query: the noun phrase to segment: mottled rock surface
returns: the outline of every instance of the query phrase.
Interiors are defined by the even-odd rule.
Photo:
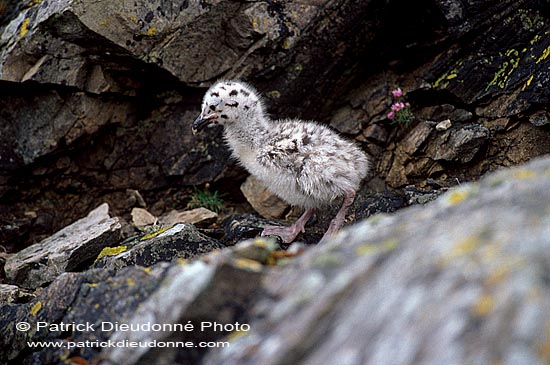
[[[51,364],[96,362],[102,359],[121,364],[281,364],[461,364],[470,363],[537,364],[546,362],[547,324],[544,319],[550,308],[550,292],[547,287],[550,241],[550,157],[491,174],[476,183],[463,184],[437,197],[441,191],[423,192],[409,186],[402,194],[379,193],[384,203],[362,198],[356,202],[367,210],[385,209],[389,212],[408,205],[416,205],[391,213],[378,214],[344,229],[323,246],[294,244],[285,252],[275,241],[257,238],[212,253],[201,252],[190,260],[173,260],[173,256],[185,252],[186,243],[202,237],[192,225],[183,224],[105,249],[95,268],[60,274],[47,286],[0,306],[0,362],[12,365],[23,363]],[[145,346],[108,347],[85,346],[66,349],[71,342],[106,341],[175,341],[191,343],[190,347],[169,348]],[[227,222],[240,234],[251,234],[265,220],[234,217]],[[88,323],[98,330],[38,328],[37,323]],[[201,324],[215,322],[223,325],[246,324],[251,327],[240,331],[231,326],[215,331]],[[63,347],[28,347],[27,341],[54,341]],[[226,343],[224,348],[195,347],[199,342]],[[147,326],[157,323],[169,325],[161,330],[147,331]],[[22,332],[15,327],[17,322],[28,322],[31,329]],[[134,326],[134,330],[117,329],[114,324]],[[5,290],[13,299],[17,288],[11,286]],[[194,329],[178,328],[189,323]]]
[[[121,224],[118,218],[109,216],[109,207],[105,202],[86,216],[41,242],[33,245],[8,258],[4,269],[9,282],[27,288],[35,289],[44,284],[52,281],[63,272],[75,270],[81,265],[96,257],[103,248],[118,243],[121,237]]]
[[[201,364],[359,364],[464,364],[468,363],[541,364],[546,362],[548,337],[545,315],[550,309],[550,292],[547,285],[550,242],[550,158],[545,158],[521,167],[492,174],[478,183],[466,184],[450,191],[431,204],[409,208],[390,215],[380,215],[344,230],[326,245],[315,247],[283,268],[269,273],[263,282],[262,295],[252,310],[251,331],[232,342],[229,348],[214,349]]]
[[[150,266],[161,261],[172,261],[178,259],[188,259],[196,257],[217,249],[221,249],[225,247],[221,243],[202,234],[191,224],[182,223],[162,229],[154,233],[126,240],[115,247],[107,249],[104,256],[99,255],[93,267],[113,269],[119,270],[121,268],[133,265]]]
[[[103,351],[99,346],[86,346],[68,349],[67,344],[109,340],[120,341],[189,341],[197,345],[200,341],[213,341],[227,335],[228,331],[200,327],[202,322],[230,324],[240,321],[246,323],[245,310],[259,286],[264,269],[260,263],[249,258],[251,250],[256,247],[256,255],[266,258],[276,246],[273,242],[259,240],[256,244],[249,242],[235,255],[230,251],[208,255],[203,261],[198,260],[192,263],[174,262],[163,262],[147,267],[137,265],[115,270],[93,269],[78,273],[64,273],[57,278],[35,298],[22,303],[2,304],[0,308],[0,363],[5,364],[33,363],[48,364],[95,362],[105,358],[120,364],[159,363],[196,363],[204,354],[207,349],[193,348],[182,352],[180,348],[167,349],[163,347],[156,350],[150,346],[114,348]],[[195,330],[169,330],[157,331],[119,329],[115,326],[163,324],[174,325],[180,323],[184,325],[189,322],[195,326]],[[75,323],[88,325],[85,330],[37,327],[38,322],[49,324]],[[61,348],[29,348],[26,341],[50,341],[63,344]],[[16,324],[20,322],[26,322],[31,326],[28,331],[17,330]]]

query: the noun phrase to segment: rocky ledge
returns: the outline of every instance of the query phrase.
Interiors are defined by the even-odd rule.
[[[550,160],[548,156],[518,167],[489,174],[479,181],[450,189],[433,201],[394,212],[376,214],[350,225],[324,245],[293,244],[284,251],[275,240],[262,238],[238,239],[237,245],[226,247],[223,242],[202,234],[192,224],[180,223],[170,228],[120,241],[116,236],[121,222],[106,215],[105,205],[48,239],[52,242],[72,241],[74,250],[58,244],[30,246],[27,250],[47,259],[29,262],[25,250],[9,258],[6,269],[11,285],[1,285],[0,363],[9,364],[88,364],[100,362],[106,364],[283,364],[467,364],[538,364],[548,362],[548,323],[544,319],[550,308],[550,291],[547,284],[550,261]],[[101,347],[106,342],[126,344],[179,342],[187,348],[141,346]],[[83,256],[73,254],[90,240],[78,236],[79,227],[89,227],[96,238]],[[82,257],[62,267],[53,259],[63,246],[67,257]],[[232,218],[232,227],[261,224],[262,218]],[[51,341],[61,347],[30,346],[28,341]],[[373,204],[365,200],[358,205],[372,208]],[[253,236],[250,230],[235,230]],[[218,348],[197,346],[206,343]]]

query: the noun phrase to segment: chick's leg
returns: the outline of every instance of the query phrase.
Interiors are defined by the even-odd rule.
[[[289,243],[293,242],[300,232],[306,232],[304,227],[314,213],[314,209],[306,209],[300,218],[292,225],[287,227],[281,226],[265,226],[263,231],[261,235],[264,236],[271,235],[275,235],[281,237],[282,241],[286,243]]]
[[[334,219],[330,223],[328,229],[322,238],[320,242],[324,241],[336,233],[342,226],[345,220],[346,213],[353,202],[355,198],[356,193],[353,191],[349,191],[345,193],[342,205],[340,209]]]

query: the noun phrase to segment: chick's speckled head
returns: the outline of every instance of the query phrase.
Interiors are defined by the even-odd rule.
[[[259,112],[263,113],[263,106],[258,93],[254,88],[240,81],[219,81],[209,88],[203,99],[201,113],[197,119],[193,122],[193,133],[196,133],[208,125],[217,124],[225,126],[236,122],[245,115]]]

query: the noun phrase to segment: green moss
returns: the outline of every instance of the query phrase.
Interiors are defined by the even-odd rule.
[[[223,206],[223,199],[224,194],[221,194],[217,191],[212,192],[206,187],[202,190],[195,187],[191,197],[191,201],[188,203],[188,207],[192,209],[200,207],[203,207],[212,211],[218,213],[222,210]]]

